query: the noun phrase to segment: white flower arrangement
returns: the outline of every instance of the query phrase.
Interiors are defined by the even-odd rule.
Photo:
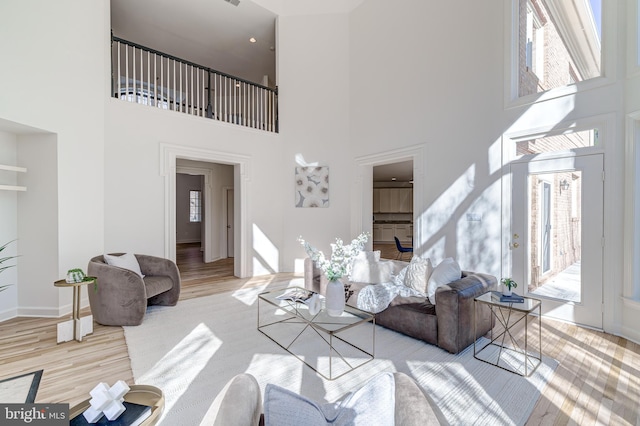
[[[345,246],[341,238],[336,238],[336,242],[331,244],[332,252],[331,258],[327,259],[323,252],[312,246],[301,237],[297,239],[304,247],[306,252],[319,269],[323,270],[329,281],[336,280],[344,276],[350,275],[353,260],[364,247],[369,237],[369,232],[364,232],[350,242],[352,243]]]

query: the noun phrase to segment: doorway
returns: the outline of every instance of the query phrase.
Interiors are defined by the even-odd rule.
[[[176,262],[180,270],[183,280],[196,279],[216,279],[234,277],[234,267],[233,244],[229,245],[228,240],[234,241],[234,229],[228,225],[234,221],[233,195],[234,174],[234,165],[183,159],[176,159],[176,210],[175,214],[176,224]],[[232,253],[229,257],[229,247]]]
[[[546,316],[596,328],[603,329],[602,305],[603,301],[603,202],[604,192],[603,171],[604,159],[603,154],[577,155],[573,153],[526,156],[511,163],[510,168],[512,178],[511,215],[511,241],[512,277],[519,285],[518,292],[526,296],[543,299],[542,312]]]
[[[382,258],[396,259],[413,249],[413,168],[413,159],[385,164],[373,165],[372,229],[373,250],[380,250]]]

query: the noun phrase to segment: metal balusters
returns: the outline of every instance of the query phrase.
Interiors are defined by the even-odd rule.
[[[112,56],[113,96],[127,101],[209,118],[237,125],[274,132],[278,132],[277,119],[277,91],[261,85],[253,83],[142,46],[113,37],[112,44]]]

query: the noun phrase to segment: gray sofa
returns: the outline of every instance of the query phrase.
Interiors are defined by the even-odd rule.
[[[436,305],[431,304],[427,297],[396,297],[387,309],[375,315],[376,324],[437,346],[451,353],[459,353],[492,328],[493,322],[489,308],[485,304],[478,305],[477,318],[477,332],[474,336],[474,298],[488,291],[497,289],[497,278],[487,274],[463,271],[460,279],[438,288],[436,292]],[[310,258],[305,258],[304,287],[324,295],[326,287],[326,278],[320,269],[316,267]],[[368,284],[353,282],[344,282],[348,288],[347,304],[355,307],[359,291]],[[394,273],[399,272],[408,262],[390,260],[394,265]]]
[[[141,277],[136,272],[107,264],[102,255],[92,258],[88,265],[88,275],[98,278],[95,290],[91,287],[88,292],[92,314],[96,322],[103,325],[120,326],[134,326],[142,323],[148,305],[176,305],[180,294],[181,280],[179,271],[175,263],[170,260],[153,256],[136,254],[135,256],[145,277]]]
[[[228,426],[255,426],[262,425],[264,421],[262,414],[263,406],[260,388],[255,378],[251,374],[243,373],[231,379],[217,396],[202,420],[201,425]],[[395,426],[419,426],[442,425],[448,424],[440,410],[415,382],[412,378],[405,374],[396,372],[393,376],[395,384]]]

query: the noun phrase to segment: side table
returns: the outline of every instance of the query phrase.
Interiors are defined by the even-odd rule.
[[[93,332],[93,317],[90,315],[80,318],[80,304],[81,286],[89,284],[95,284],[96,278],[76,283],[69,283],[64,280],[55,281],[53,286],[60,287],[73,287],[73,293],[72,319],[58,324],[57,327],[57,343],[69,341],[75,338],[78,341],[82,341],[82,337]]]
[[[541,300],[528,297],[524,297],[524,303],[500,302],[500,292],[488,292],[474,299],[474,319],[476,318],[475,312],[480,304],[484,304],[488,306],[499,327],[498,331],[494,338],[494,326],[491,330],[489,342],[478,349],[476,340],[474,344],[474,358],[483,361],[522,376],[530,376],[540,364],[542,356],[541,347]],[[537,313],[538,331],[533,337],[537,334],[537,354],[530,350],[529,336],[530,332],[529,327],[532,317]],[[515,326],[524,323],[524,343],[515,336]],[[474,332],[475,334],[477,325],[474,320]]]
[[[163,392],[157,387],[149,385],[131,385],[129,390],[124,397],[125,401],[142,405],[147,405],[152,407],[151,415],[140,424],[140,426],[151,426],[156,424],[160,417],[164,408],[165,402]],[[83,413],[90,405],[89,398],[70,408],[69,419],[72,419]]]

